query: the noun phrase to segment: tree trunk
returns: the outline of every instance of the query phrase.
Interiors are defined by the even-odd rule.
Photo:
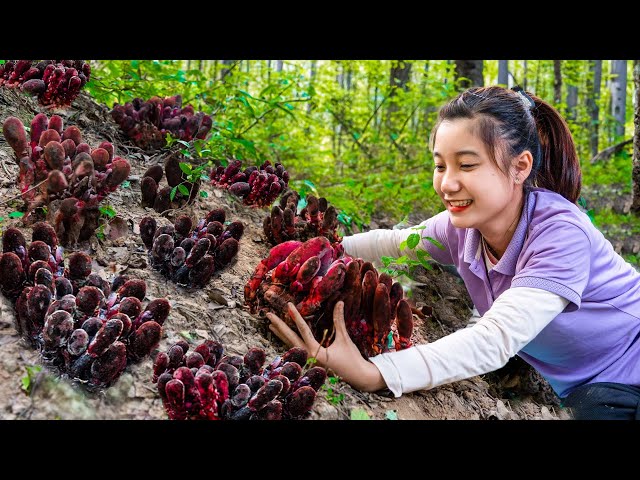
[[[561,103],[562,97],[562,87],[561,64],[561,60],[553,60],[554,68],[554,102],[557,106]]]
[[[508,88],[508,60],[498,60],[498,84]]]
[[[577,111],[578,89],[576,85],[567,85],[567,99],[566,101],[567,105],[566,114],[568,120],[576,121],[577,115]]]
[[[389,82],[390,86],[389,101],[387,112],[387,125],[390,125],[392,114],[398,110],[398,106],[394,99],[397,89],[401,89],[408,92],[412,63],[405,61],[399,60],[392,62],[392,66],[390,72],[390,78]]]
[[[528,61],[526,60],[524,60],[523,75],[523,83],[522,87],[526,92],[527,90],[527,86],[528,66]]]
[[[632,175],[633,193],[631,211],[636,214],[640,214],[640,61],[634,59],[633,77],[635,89],[634,116],[634,133],[633,164]]]
[[[461,91],[471,87],[479,87],[484,86],[483,71],[483,60],[455,60],[455,72],[456,84]]]
[[[588,91],[587,104],[588,111],[590,118],[589,129],[590,135],[590,150],[592,158],[598,153],[599,117],[599,107],[598,102],[600,97],[602,66],[602,60],[589,61],[589,74],[587,77],[587,93]]]
[[[614,131],[616,137],[622,137],[624,133],[626,110],[626,93],[627,71],[627,60],[612,60],[612,71],[613,77],[610,84],[611,92],[611,113],[615,121],[615,127]]]
[[[277,60],[276,63],[276,71],[278,72],[282,72],[283,68],[283,61],[281,60]]]

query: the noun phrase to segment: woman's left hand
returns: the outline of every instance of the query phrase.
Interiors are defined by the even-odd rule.
[[[267,317],[271,322],[269,327],[286,345],[304,348],[310,356],[315,356],[318,364],[332,370],[340,377],[355,388],[364,391],[376,391],[386,387],[383,377],[376,366],[363,358],[358,349],[349,336],[344,319],[344,302],[340,301],[335,304],[333,316],[335,331],[335,339],[329,347],[322,347],[315,339],[311,330],[294,305],[289,302],[287,306],[289,315],[294,321],[301,335],[296,334],[283,320],[273,313],[267,313]]]

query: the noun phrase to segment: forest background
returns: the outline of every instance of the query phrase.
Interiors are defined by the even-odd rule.
[[[232,157],[254,164],[266,160],[282,162],[291,175],[290,185],[303,195],[309,192],[325,197],[341,211],[340,218],[348,233],[382,224],[414,224],[443,209],[432,187],[433,159],[428,149],[428,139],[440,106],[466,87],[499,84],[510,87],[518,85],[556,106],[565,117],[575,138],[583,172],[583,193],[580,203],[598,228],[611,240],[626,260],[640,267],[640,242],[626,241],[640,236],[640,128],[639,119],[640,63],[630,60],[222,60],[91,60],[92,76],[85,89],[97,101],[111,107],[139,98],[181,94],[185,103],[213,116],[213,127],[208,139],[181,145],[194,160],[225,164]]]

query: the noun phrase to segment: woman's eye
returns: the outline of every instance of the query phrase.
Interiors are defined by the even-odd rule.
[[[471,168],[477,165],[475,164],[463,164],[462,163],[461,168]]]
[[[435,168],[436,171],[442,171],[444,170],[444,166],[440,165],[436,165]]]

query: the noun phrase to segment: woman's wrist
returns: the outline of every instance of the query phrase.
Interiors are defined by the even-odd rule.
[[[388,387],[380,371],[374,363],[367,361],[368,365],[365,372],[363,376],[362,383],[358,388],[363,391],[372,392],[378,391]]]

